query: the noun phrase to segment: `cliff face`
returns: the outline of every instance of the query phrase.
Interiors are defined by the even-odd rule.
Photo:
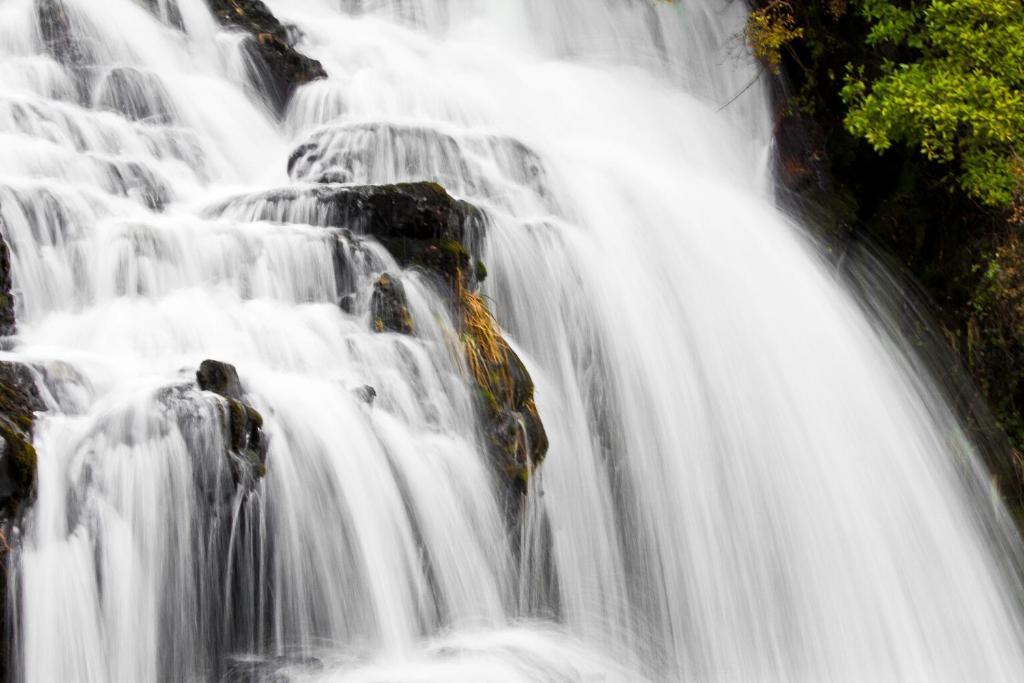
[[[918,286],[943,334],[981,394],[965,399],[969,404],[979,397],[992,411],[997,427],[986,426],[983,419],[971,425],[985,442],[1009,443],[1011,449],[996,447],[988,463],[1008,503],[1017,515],[1024,507],[1024,472],[1020,465],[1024,446],[1024,289],[1021,285],[1019,225],[1013,225],[1005,212],[981,206],[955,187],[950,170],[925,159],[918,151],[898,146],[880,155],[868,143],[850,134],[843,124],[848,109],[840,96],[848,66],[872,68],[887,58],[898,62],[907,56],[868,44],[869,26],[846,0],[829,1],[789,0],[785,4],[792,23],[776,64],[766,59],[765,75],[771,79],[775,105],[776,161],[784,202],[822,230],[841,252],[852,246],[868,245]],[[753,0],[751,12],[773,12],[781,3],[777,0]]]

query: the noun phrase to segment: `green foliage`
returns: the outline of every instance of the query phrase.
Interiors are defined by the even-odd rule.
[[[928,159],[954,167],[959,186],[970,196],[995,209],[1019,207],[1024,193],[1024,91],[1024,4],[1019,0],[921,0],[898,3],[887,0],[860,0],[859,11],[869,23],[868,44],[884,55],[879,64],[850,66],[842,96],[850,108],[845,125],[854,134],[867,140],[876,150],[883,151],[900,142],[919,149]]]

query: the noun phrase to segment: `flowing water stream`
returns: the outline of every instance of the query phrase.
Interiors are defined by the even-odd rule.
[[[818,249],[771,201],[768,95],[742,45],[743,3],[714,0],[266,0],[277,16],[302,31],[301,51],[321,61],[331,78],[302,87],[280,123],[249,85],[241,34],[221,31],[203,0],[141,3],[130,0],[63,0],[63,12],[90,64],[75,69],[48,56],[35,0],[0,0],[0,205],[19,304],[19,334],[8,356],[34,365],[49,409],[37,422],[38,499],[25,524],[10,589],[21,617],[13,637],[15,678],[27,681],[740,681],[1023,680],[1022,587],[1011,563],[1020,546],[958,421],[905,345],[847,293]],[[433,179],[487,212],[485,294],[533,376],[551,448],[531,483],[521,547],[513,548],[482,444],[467,373],[451,349],[448,307],[420,273],[403,273],[417,336],[371,333],[365,308],[376,275],[401,270],[375,240],[322,226],[303,202],[268,204],[280,188],[306,186],[326,173],[336,182],[366,184]],[[249,494],[235,487],[223,458],[222,400],[194,387],[194,370],[205,357],[234,363],[270,442],[266,475]],[[288,159],[309,140],[323,153]],[[345,292],[356,293],[352,314],[336,305]],[[366,384],[378,393],[371,407],[358,393]]]

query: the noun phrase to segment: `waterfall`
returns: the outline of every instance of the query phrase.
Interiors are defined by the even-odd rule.
[[[0,356],[29,367],[46,409],[36,417],[37,492],[10,538],[5,624],[11,681],[625,681],[1022,680],[1024,631],[1017,535],[963,426],[914,348],[845,284],[816,241],[773,202],[768,92],[742,42],[744,3],[711,0],[266,0],[283,33],[231,31],[203,0],[0,0],[0,217],[11,258],[18,329]],[[472,364],[460,352],[460,322],[443,287],[347,209],[376,201],[372,186],[436,181],[458,201],[481,295],[532,378],[549,448],[517,499],[494,472]],[[252,48],[292,43],[327,73],[288,93],[263,91]],[[372,324],[385,286],[399,288],[414,335]],[[196,379],[208,359],[234,366],[221,390]],[[900,297],[881,276],[863,285]]]

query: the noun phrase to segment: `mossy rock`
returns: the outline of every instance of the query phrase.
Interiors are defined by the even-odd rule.
[[[408,306],[407,298],[403,284],[389,274],[383,273],[375,282],[370,304],[371,324],[373,331],[380,333],[389,332],[408,335],[414,334],[414,325]]]
[[[10,519],[17,515],[35,496],[37,462],[33,439],[35,412],[45,409],[31,370],[23,364],[5,361],[0,363],[0,461],[0,516]]]
[[[521,509],[520,499],[526,494],[531,474],[544,461],[549,445],[547,435],[534,400],[534,382],[523,362],[502,336],[500,329],[481,297],[457,284],[454,290],[460,326],[460,337],[468,368],[478,389],[480,412],[485,441],[494,466],[505,485],[506,508],[517,511]]]

